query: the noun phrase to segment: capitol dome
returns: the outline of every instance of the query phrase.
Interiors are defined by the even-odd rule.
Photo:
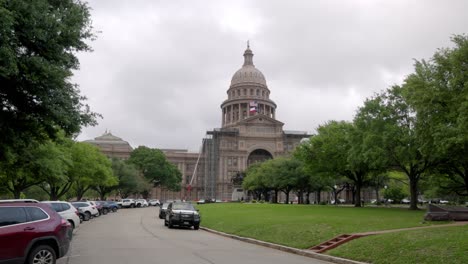
[[[262,72],[256,68],[253,63],[253,54],[248,45],[244,53],[244,64],[241,69],[238,70],[233,76],[231,82],[231,86],[244,83],[251,83],[260,84],[266,87],[266,80]]]

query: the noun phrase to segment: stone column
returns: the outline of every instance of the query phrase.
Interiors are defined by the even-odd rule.
[[[222,110],[222,125],[223,127],[226,123],[225,117],[227,115],[225,114],[226,110],[224,107]]]
[[[242,106],[241,108],[242,104],[240,102],[238,105],[238,120],[237,121],[243,120],[242,119]]]

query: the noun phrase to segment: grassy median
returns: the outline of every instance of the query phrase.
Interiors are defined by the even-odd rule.
[[[198,205],[202,216],[202,226],[224,232],[303,249],[313,246],[342,234],[425,226],[439,223],[423,222],[424,210],[412,211],[401,208],[387,208],[369,207],[359,208],[339,206],[295,205],[275,204],[223,203],[215,204]],[[464,227],[447,227],[408,231],[378,235],[357,239],[326,254],[375,263],[468,263],[468,227]]]

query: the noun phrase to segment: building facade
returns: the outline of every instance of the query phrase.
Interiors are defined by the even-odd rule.
[[[253,53],[249,46],[244,53],[244,62],[241,68],[234,73],[227,91],[227,99],[221,103],[221,127],[206,132],[206,136],[202,141],[202,147],[200,153],[194,153],[179,149],[161,149],[165,154],[167,159],[178,167],[182,174],[181,192],[172,192],[160,187],[154,188],[150,197],[164,200],[171,199],[181,199],[194,200],[201,199],[238,200],[246,198],[248,194],[241,188],[241,181],[246,170],[251,164],[284,155],[288,155],[300,143],[302,139],[311,137],[308,133],[300,131],[287,131],[283,130],[284,123],[276,119],[277,104],[270,98],[270,92],[264,74],[253,65]],[[128,158],[133,148],[126,142],[107,131],[105,134],[87,142],[100,147],[103,153],[111,157]]]
[[[299,144],[302,139],[311,137],[306,132],[296,131],[287,131],[283,130],[284,123],[276,119],[277,104],[270,98],[270,91],[263,73],[253,65],[253,53],[249,46],[244,53],[244,62],[242,67],[233,74],[230,86],[227,91],[227,99],[221,103],[221,127],[207,132],[207,136],[203,141],[202,155],[203,159],[200,176],[196,189],[206,198],[225,200],[239,200],[248,194],[241,189],[241,180],[245,171],[251,164],[284,155],[288,154]]]

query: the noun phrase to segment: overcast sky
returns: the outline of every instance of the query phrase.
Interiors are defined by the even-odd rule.
[[[285,124],[284,129],[314,132],[317,126],[329,120],[352,120],[357,109],[366,98],[394,84],[400,84],[406,75],[412,72],[414,59],[429,59],[438,48],[451,46],[450,37],[454,34],[468,33],[468,1],[424,1],[375,1],[308,1],[221,1],[93,0],[88,3],[92,9],[93,26],[98,33],[97,40],[91,42],[94,52],[78,54],[81,66],[72,80],[79,85],[92,110],[103,115],[97,126],[84,128],[77,140],[91,139],[103,134],[106,129],[130,143],[134,147],[143,145],[154,148],[179,148],[197,151],[207,131],[221,126],[221,103],[225,100],[232,76],[242,65],[246,41],[249,40],[254,54],[254,64],[265,76],[271,93],[270,98],[277,103],[277,119]]]

